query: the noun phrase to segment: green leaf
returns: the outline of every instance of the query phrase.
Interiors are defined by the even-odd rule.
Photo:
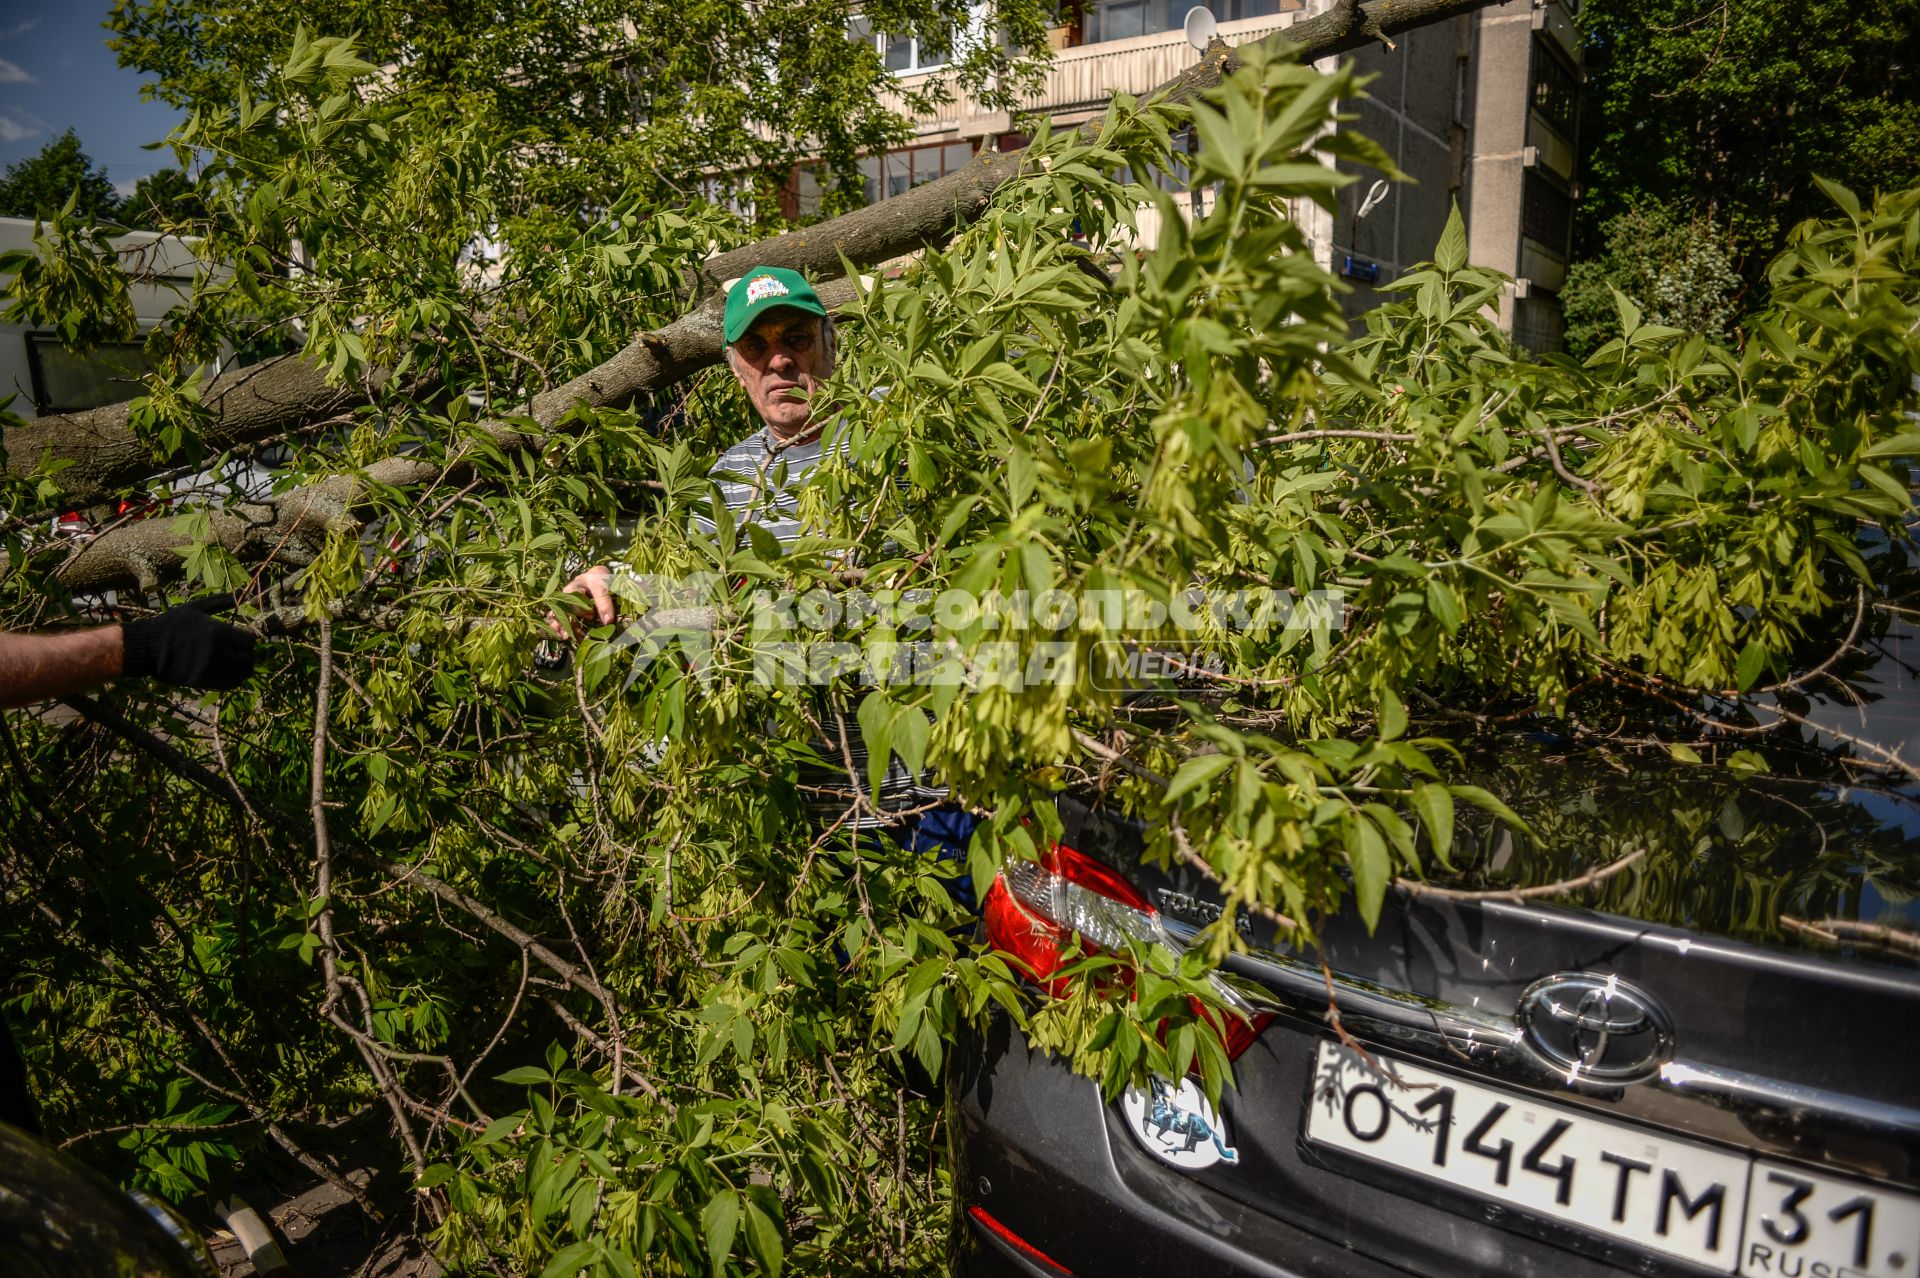
[[[429,1165],[416,1179],[414,1188],[422,1190],[434,1188],[453,1178],[454,1168],[446,1163]]]
[[[713,1195],[702,1210],[701,1217],[707,1252],[715,1274],[719,1274],[731,1252],[741,1215],[741,1205],[739,1195],[731,1189],[721,1189]]]
[[[1453,796],[1443,784],[1418,784],[1413,788],[1412,803],[1427,832],[1430,844],[1443,864],[1450,864],[1449,857],[1453,839],[1455,811]]]
[[[599,1249],[599,1244],[591,1240],[583,1240],[572,1243],[555,1254],[541,1273],[541,1278],[571,1278],[593,1258]]]
[[[1206,170],[1225,176],[1237,176],[1246,168],[1246,154],[1242,141],[1224,116],[1208,104],[1201,102],[1193,105],[1192,122],[1200,143],[1200,162]]]
[[[750,1197],[746,1203],[747,1237],[750,1250],[763,1269],[774,1278],[781,1272],[784,1261],[784,1245],[779,1227],[773,1218]]]
[[[939,471],[928,451],[918,440],[909,445],[908,460],[908,474],[914,485],[924,491],[930,492],[935,490],[939,482]]]
[[[1356,903],[1367,927],[1371,932],[1377,924],[1387,885],[1392,876],[1392,861],[1386,840],[1381,831],[1365,815],[1355,814],[1345,844],[1353,877]]]
[[[882,692],[875,690],[862,699],[856,717],[867,752],[867,781],[870,797],[877,797],[889,765],[893,749],[893,725],[895,721],[895,708]]]
[[[1766,650],[1756,639],[1744,646],[1737,660],[1735,676],[1736,686],[1743,692],[1751,688],[1766,668],[1768,655]]]
[[[516,1085],[540,1085],[551,1082],[551,1074],[546,1070],[537,1066],[521,1066],[497,1076],[498,1081]]]
[[[1172,804],[1189,791],[1204,785],[1233,764],[1234,760],[1230,755],[1216,753],[1192,758],[1182,764],[1169,783],[1165,793],[1166,802]]]
[[[1905,432],[1880,441],[1867,448],[1861,455],[1864,458],[1920,458],[1920,432]]]
[[[1861,477],[1893,499],[1896,504],[1896,509],[1903,509],[1911,502],[1907,485],[1896,479],[1883,470],[1866,462],[1860,462],[1856,468]]]
[[[1427,608],[1451,636],[1456,634],[1464,620],[1464,611],[1458,596],[1452,586],[1438,577],[1429,578],[1426,589]]]
[[[1383,688],[1381,692],[1377,732],[1381,741],[1392,741],[1401,736],[1406,729],[1408,718],[1404,705],[1392,688]]]
[[[1813,175],[1813,180],[1820,189],[1853,220],[1859,220],[1862,211],[1858,197],[1849,189],[1839,183],[1818,175]]]
[[[891,721],[892,733],[892,747],[910,773],[919,778],[925,768],[925,759],[931,732],[931,721],[923,711],[915,707],[902,707]]]
[[[480,1148],[494,1143],[512,1134],[527,1119],[524,1112],[505,1115],[495,1119],[473,1143],[471,1148]]]
[[[1610,284],[1609,288],[1615,303],[1616,310],[1620,320],[1623,335],[1630,338],[1641,326],[1642,312],[1638,306],[1616,287]]]
[[[1446,787],[1454,797],[1465,800],[1493,814],[1515,829],[1524,830],[1529,828],[1506,803],[1482,787],[1470,784],[1451,784]]]
[[[903,992],[903,1002],[909,1002],[926,994],[934,985],[938,984],[948,969],[947,962],[939,957],[923,961],[918,965],[910,976]]]
[[[1688,746],[1680,743],[1674,743],[1669,746],[1669,753],[1671,758],[1678,762],[1688,764],[1700,764],[1702,760],[1698,753]]]
[[[1452,205],[1448,218],[1434,252],[1434,264],[1443,272],[1450,274],[1466,267],[1468,260],[1468,243],[1463,219],[1456,199]]]
[[[1036,541],[1028,541],[1021,547],[1022,565],[1025,581],[1031,597],[1036,599],[1052,588],[1054,583],[1054,565],[1044,546]]]

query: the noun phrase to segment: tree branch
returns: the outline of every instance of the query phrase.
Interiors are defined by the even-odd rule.
[[[460,909],[525,952],[574,987],[593,996],[604,1008],[614,1001],[613,992],[579,968],[497,913],[416,865],[397,864],[355,842],[329,834],[335,850],[398,881],[414,884],[445,902]],[[97,724],[106,727],[183,778],[244,813],[250,810],[288,829],[312,833],[306,819],[280,810],[185,754],[180,748],[131,721],[115,707],[76,695],[61,702]]]
[[[1642,846],[1615,860],[1570,879],[1517,889],[1452,889],[1401,877],[1393,879],[1394,885],[1414,896],[1466,901],[1493,900],[1514,902],[1560,895],[1597,885],[1629,868],[1645,855],[1647,848]]]
[[[97,503],[166,469],[177,458],[156,458],[150,444],[140,439],[131,428],[128,402],[79,412],[41,416],[0,433],[7,468],[16,474],[27,474],[45,458],[72,463],[58,475],[65,504],[77,508]],[[212,455],[325,420],[360,403],[364,397],[356,386],[328,386],[324,371],[299,356],[278,356],[220,374],[205,385],[200,400],[208,415],[197,432]]]

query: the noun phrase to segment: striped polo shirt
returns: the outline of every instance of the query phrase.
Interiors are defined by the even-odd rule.
[[[782,447],[770,429],[764,427],[724,451],[708,472],[736,528],[756,522],[787,547],[802,535],[797,493],[826,454],[826,438],[836,423],[832,422],[808,442]],[[811,743],[828,765],[825,769],[809,765],[801,769],[800,782],[809,788],[808,805],[827,822],[837,818],[853,801],[855,791],[847,773],[851,770],[864,794],[867,786],[868,751],[851,710],[846,714],[846,750],[842,749],[835,722],[825,721],[829,739]],[[872,805],[882,813],[896,812],[945,800],[947,788],[924,783],[893,755]],[[864,829],[888,824],[887,818],[864,810],[846,822],[849,828]],[[709,512],[695,511],[692,523],[701,531],[710,535],[716,527]],[[830,446],[844,452],[843,437]]]

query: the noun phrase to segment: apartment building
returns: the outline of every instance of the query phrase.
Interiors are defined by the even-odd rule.
[[[1432,253],[1453,202],[1458,200],[1468,225],[1471,261],[1512,275],[1516,281],[1501,303],[1500,322],[1521,343],[1535,350],[1558,349],[1562,327],[1557,292],[1565,277],[1576,188],[1581,48],[1572,22],[1580,0],[1506,0],[1483,10],[1396,36],[1396,49],[1372,48],[1352,56],[1374,76],[1365,98],[1342,106],[1357,117],[1350,126],[1381,143],[1415,181],[1376,189],[1370,176],[1344,190],[1337,215],[1308,205],[1300,213],[1321,263],[1349,282],[1348,312],[1356,314],[1377,302],[1374,288]],[[1050,33],[1055,52],[1043,84],[1020,108],[1068,127],[1103,113],[1111,91],[1143,92],[1169,79],[1198,59],[1182,31],[1190,0],[1083,0]],[[913,144],[864,162],[869,200],[888,198],[962,167],[983,145],[1009,149],[1025,144],[1018,115],[959,100],[916,118]],[[1330,8],[1337,0],[1212,0],[1221,35],[1231,44],[1250,42]],[[861,29],[856,37],[874,39],[887,65],[906,81],[933,73],[916,43]],[[798,212],[817,194],[804,173],[789,196]]]

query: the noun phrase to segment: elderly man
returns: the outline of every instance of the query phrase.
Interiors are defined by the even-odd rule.
[[[745,274],[730,289],[724,312],[725,359],[762,423],[761,428],[726,450],[709,472],[736,526],[757,523],[786,545],[800,536],[796,494],[829,446],[822,436],[833,415],[818,399],[835,363],[834,323],[813,288],[796,271],[763,266]],[[974,819],[960,809],[947,804],[907,819],[895,836],[912,849],[963,859]],[[870,808],[923,808],[944,798],[945,790],[924,786],[894,757]],[[617,616],[609,569],[603,565],[587,569],[566,586],[568,592],[587,596],[600,624],[612,624]],[[855,724],[847,724],[854,777],[866,776],[866,754]],[[865,811],[847,825],[866,829],[889,822],[885,816]],[[831,760],[839,760],[838,742],[825,742],[816,747]],[[953,883],[957,895],[971,905],[971,882]],[[696,514],[694,522],[706,532],[713,528],[711,520]]]
[[[784,544],[799,536],[795,490],[821,459],[824,418],[812,403],[834,368],[834,324],[814,290],[796,271],[767,267],[748,272],[729,291],[723,319],[726,361],[762,422],[762,428],[725,451],[709,471],[736,523],[758,522]],[[564,589],[589,597],[599,624],[613,624],[617,614],[607,566],[597,565],[576,576]],[[784,462],[785,485],[772,484],[775,457]],[[703,528],[711,529],[710,521],[696,517]]]

